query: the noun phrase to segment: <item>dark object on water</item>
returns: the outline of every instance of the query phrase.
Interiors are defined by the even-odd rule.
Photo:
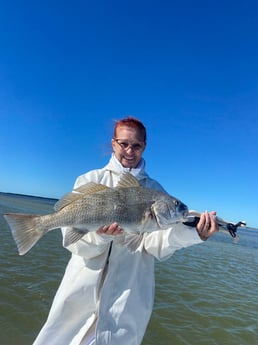
[[[246,226],[246,222],[244,221],[240,221],[234,224],[235,223],[223,221],[222,219],[218,218],[217,219],[217,220],[219,228],[223,228],[223,229],[228,231],[230,235],[234,238],[236,238],[237,234],[236,235],[238,227],[244,227]],[[198,216],[190,216],[189,218],[188,216],[188,221],[182,223],[184,224],[192,227],[196,227],[200,219],[200,217]]]

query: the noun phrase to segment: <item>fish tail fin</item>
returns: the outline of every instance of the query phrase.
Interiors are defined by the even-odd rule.
[[[27,253],[45,233],[44,229],[40,226],[40,222],[39,220],[40,216],[34,215],[20,214],[10,213],[8,214],[4,214],[4,217],[9,225],[12,233],[13,238],[16,244],[18,249],[19,255],[23,255]]]

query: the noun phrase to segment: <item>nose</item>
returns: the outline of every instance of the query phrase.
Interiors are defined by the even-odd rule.
[[[129,150],[133,152],[135,151],[133,145],[127,145],[129,146],[125,149],[128,153]]]
[[[135,152],[135,150],[133,146],[134,145],[128,145],[128,146],[125,150],[128,154],[128,152],[131,153]]]

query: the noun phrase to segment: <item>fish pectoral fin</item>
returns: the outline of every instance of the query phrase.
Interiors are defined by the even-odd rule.
[[[78,241],[88,232],[87,230],[83,230],[76,228],[72,227],[74,228],[67,229],[65,234],[63,243],[65,247],[66,247],[72,244],[77,242]]]
[[[126,239],[126,243],[125,244],[127,249],[131,252],[135,252],[137,249],[141,244],[143,238],[143,234],[142,233],[140,234],[133,234],[129,237]]]
[[[59,211],[73,202],[82,198],[86,195],[88,195],[96,193],[103,190],[109,189],[109,187],[99,184],[91,182],[77,188],[72,192],[66,194],[56,203],[54,207],[55,211]]]
[[[141,186],[139,182],[132,174],[128,172],[128,173],[123,174],[120,180],[117,185],[117,187],[124,188],[136,187],[140,187]]]
[[[153,219],[153,217],[154,217],[152,212],[150,208],[149,210],[146,210],[141,221],[141,231],[143,231],[149,227],[150,223]],[[156,217],[155,218],[156,220]]]

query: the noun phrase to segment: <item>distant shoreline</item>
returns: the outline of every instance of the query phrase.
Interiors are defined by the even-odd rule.
[[[29,198],[33,198],[41,200],[47,200],[52,201],[54,202],[59,200],[57,198],[53,198],[38,196],[29,195],[16,193],[2,192],[0,192],[0,195],[8,196],[13,197],[19,197],[23,198],[25,197]]]

